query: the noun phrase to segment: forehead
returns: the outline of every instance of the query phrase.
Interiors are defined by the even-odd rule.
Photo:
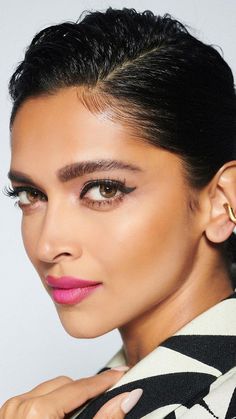
[[[76,147],[89,149],[91,146],[94,150],[102,148],[104,153],[107,147],[111,147],[114,149],[131,145],[134,148],[138,141],[133,141],[129,133],[127,128],[117,122],[112,121],[110,117],[107,116],[106,111],[96,114],[89,111],[79,100],[76,88],[62,89],[55,94],[40,96],[35,98],[31,98],[24,102],[17,113],[12,128],[11,136],[12,142],[13,152],[26,150],[40,152],[44,147],[50,149],[55,152],[61,149],[69,151]]]
[[[44,167],[49,168],[55,172],[59,168],[77,161],[108,159],[129,160],[147,169],[155,169],[161,165],[172,164],[180,165],[179,159],[171,153],[149,144],[136,134],[136,136],[124,125],[111,119],[105,110],[99,113],[93,113],[87,109],[79,99],[77,88],[65,88],[52,95],[47,95],[29,99],[23,103],[16,114],[11,133],[12,141],[12,165],[15,170],[25,170],[33,172]]]

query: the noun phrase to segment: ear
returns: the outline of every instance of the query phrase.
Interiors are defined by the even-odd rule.
[[[235,227],[235,223],[231,221],[227,210],[224,206],[227,202],[233,210],[236,209],[236,161],[232,161],[225,164],[217,173],[210,184],[208,191],[208,198],[210,201],[210,217],[205,229],[205,234],[210,241],[214,243],[220,243],[228,239]]]

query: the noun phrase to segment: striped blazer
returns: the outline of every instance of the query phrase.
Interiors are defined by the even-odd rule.
[[[139,388],[143,388],[143,395],[134,408],[126,415],[126,419],[138,419],[142,418],[153,419],[167,418],[172,419],[236,419],[236,291],[233,294],[198,316],[165,341],[128,371],[113,387],[78,411],[67,417],[82,419],[92,419],[95,414],[106,401],[120,393]],[[122,348],[112,359],[105,368],[109,368],[126,363]]]

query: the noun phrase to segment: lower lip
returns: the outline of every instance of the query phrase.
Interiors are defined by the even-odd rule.
[[[76,304],[80,302],[86,298],[91,294],[98,288],[102,285],[101,284],[97,284],[97,285],[86,287],[80,288],[64,289],[54,288],[51,290],[51,294],[53,299],[56,303],[63,304]]]

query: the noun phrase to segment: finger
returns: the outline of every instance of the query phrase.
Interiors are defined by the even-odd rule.
[[[4,418],[14,419],[15,416],[16,418],[15,411],[20,402],[17,399],[17,397],[13,397],[8,400],[1,406],[0,413],[0,419],[6,419]]]
[[[58,417],[64,417],[64,415],[79,407],[92,398],[97,396],[104,392],[118,381],[125,372],[111,369],[94,376],[90,377],[81,379],[65,385],[43,396],[42,397],[42,401],[46,404],[50,404],[55,406],[55,413],[57,413]]]
[[[74,380],[69,377],[65,376],[58,376],[58,377],[46,381],[38,385],[29,391],[24,393],[17,397],[23,398],[34,397],[38,397],[44,395],[53,391],[65,385],[73,382]]]
[[[97,413],[94,417],[94,419],[124,419],[127,413],[131,411],[132,409],[137,403],[142,395],[143,391],[142,389],[136,389],[132,391],[120,394],[107,402]]]
[[[129,394],[129,392],[125,393],[123,393],[111,399],[104,405],[102,407],[97,413],[94,417],[93,419],[108,419],[106,418],[113,419],[122,419],[125,417],[125,413],[121,410],[120,406],[123,400],[127,399],[126,398]]]

